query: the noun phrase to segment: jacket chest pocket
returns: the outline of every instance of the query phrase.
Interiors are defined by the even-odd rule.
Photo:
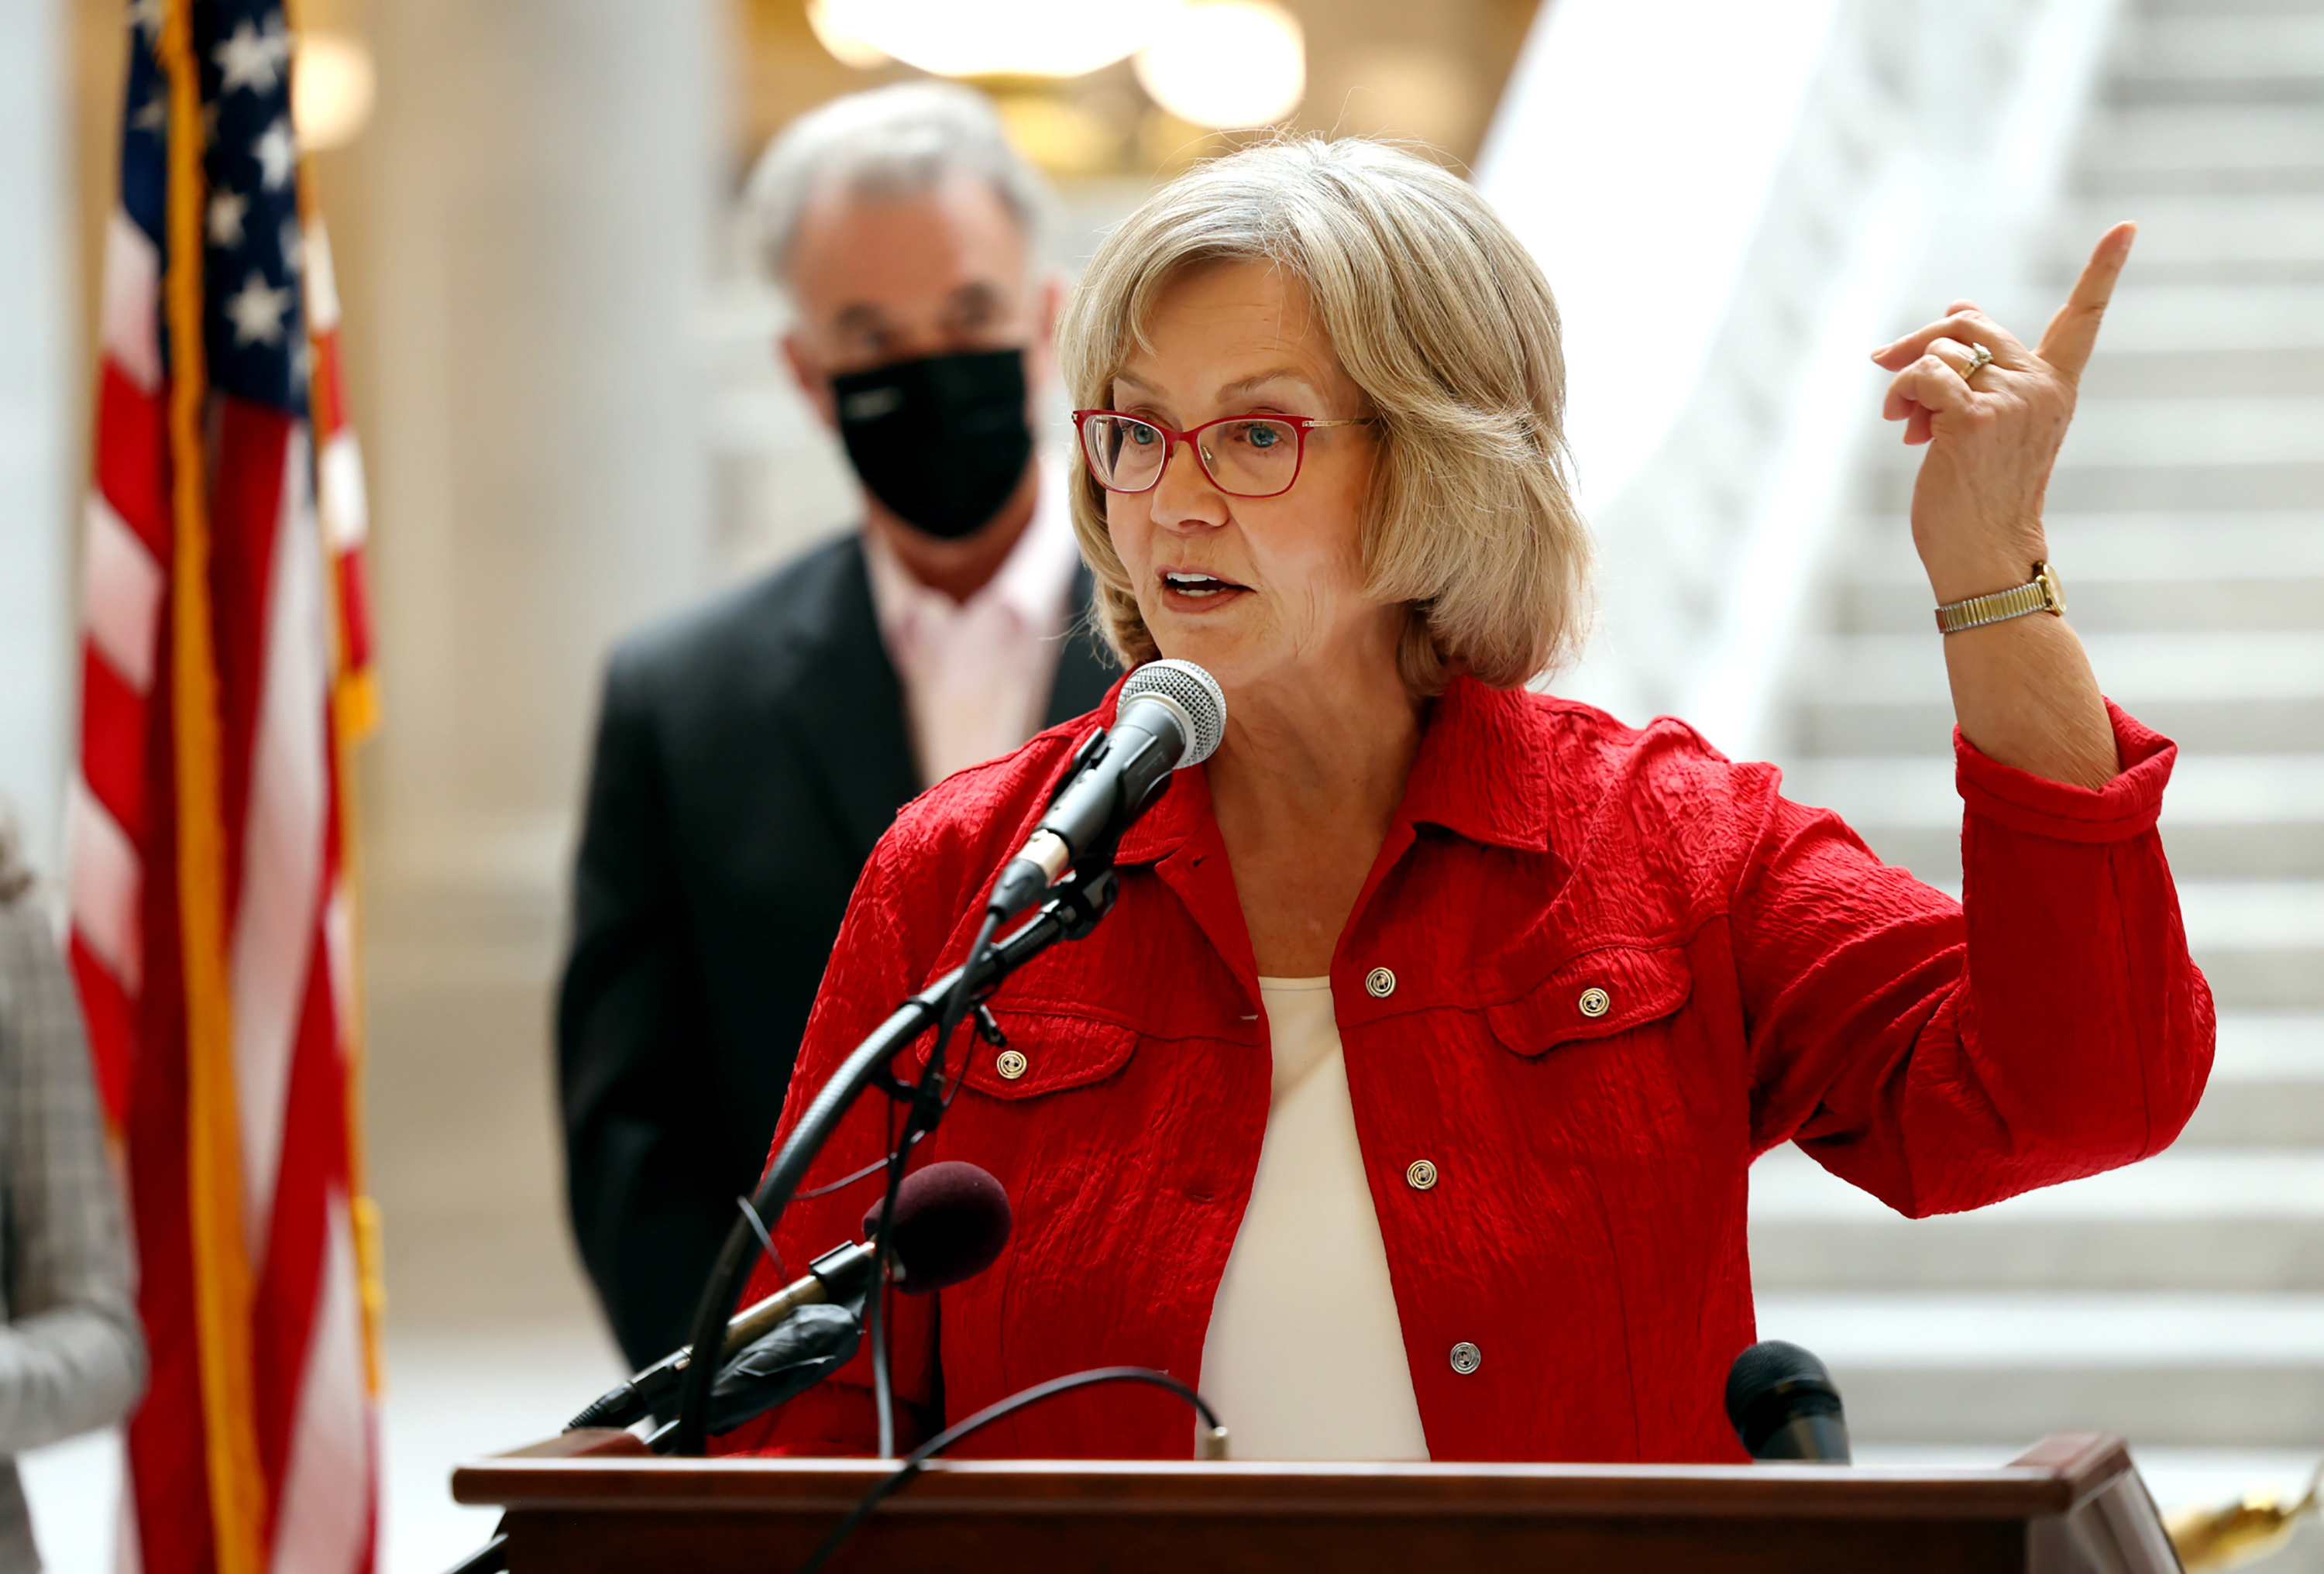
[[[997,1100],[1018,1101],[1093,1084],[1119,1072],[1130,1059],[1139,1036],[1132,1029],[1111,1022],[1037,1010],[995,1008],[993,1015],[1007,1043],[996,1046],[982,1040],[971,1023],[963,1025],[947,1056],[968,1090]],[[929,1050],[924,1045],[918,1057],[924,1065]]]
[[[1607,1038],[1666,1018],[1679,1010],[1691,994],[1692,976],[1682,949],[1622,946],[1585,953],[1555,967],[1535,987],[1509,1001],[1487,1008],[1486,1016],[1493,1034],[1505,1047],[1520,1055],[1536,1058],[1562,1045]]]

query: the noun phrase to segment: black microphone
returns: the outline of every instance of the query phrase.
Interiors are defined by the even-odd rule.
[[[908,1293],[927,1293],[963,1281],[990,1266],[1008,1243],[1013,1221],[1005,1189],[987,1171],[959,1160],[927,1164],[906,1176],[899,1189],[890,1245],[892,1284]],[[881,1232],[881,1205],[876,1202],[864,1217],[863,1232],[872,1239],[844,1245],[812,1261],[808,1273],[733,1317],[724,1346],[729,1352],[745,1351],[807,1306],[853,1302],[867,1290]],[[567,1429],[627,1426],[673,1403],[691,1359],[691,1346],[682,1347],[604,1395],[575,1417]]]
[[[1757,1460],[1849,1464],[1849,1441],[1840,1398],[1826,1367],[1814,1355],[1799,1346],[1770,1339],[1751,1346],[1736,1357],[1725,1388],[1725,1409],[1742,1445]]]
[[[1173,770],[1201,764],[1215,751],[1223,737],[1227,710],[1220,686],[1203,667],[1184,660],[1164,658],[1139,667],[1123,686],[1113,726],[1090,747],[1019,854],[1005,867],[989,902],[988,913],[1002,922],[1037,903],[1047,888],[1095,848],[1111,844],[1150,805]]]

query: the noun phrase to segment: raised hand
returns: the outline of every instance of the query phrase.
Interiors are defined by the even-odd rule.
[[[1954,301],[1945,317],[1872,354],[1876,363],[1894,373],[1883,414],[1904,424],[1905,443],[1930,446],[1915,484],[1911,529],[1938,603],[1947,603],[2024,584],[2048,555],[2043,524],[2043,497],[2107,303],[2131,249],[2136,227],[2126,222],[2107,231],[2035,350],[2029,350],[1970,301]],[[2061,617],[2037,613],[1941,637],[1955,710],[1963,735],[1992,759],[2052,779],[2089,787],[2100,787],[2120,769],[2113,730],[2080,640]],[[2072,565],[2061,568],[2070,592]]]
[[[1887,390],[1883,417],[1904,422],[1904,441],[1931,446],[1916,483],[1912,520],[1914,540],[1940,602],[1950,602],[2022,584],[2047,555],[2042,526],[2043,495],[2075,406],[2079,379],[2092,352],[2102,318],[2135,235],[2135,225],[2124,222],[2101,237],[2067,301],[2052,318],[2037,349],[2031,350],[1969,300],[1953,301],[1946,316],[1873,353],[1874,362],[1895,374]]]

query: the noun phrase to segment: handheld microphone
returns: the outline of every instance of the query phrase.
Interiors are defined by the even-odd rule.
[[[1166,659],[1149,663],[1132,674],[1121,690],[1114,724],[1081,759],[1031,837],[1003,870],[988,905],[989,913],[1002,922],[1025,910],[1083,857],[1119,837],[1157,798],[1173,770],[1201,764],[1215,751],[1223,738],[1227,713],[1222,692],[1208,673],[1190,661]]]
[[[930,1293],[974,1276],[995,1261],[1009,1239],[1013,1221],[1005,1189],[987,1171],[959,1160],[927,1164],[906,1176],[899,1190],[890,1246],[892,1283],[910,1294]],[[872,1239],[844,1245],[812,1261],[807,1273],[733,1317],[724,1346],[730,1351],[746,1350],[805,1307],[856,1301],[867,1290],[882,1225],[877,1202],[863,1219],[863,1233]],[[616,1386],[577,1414],[567,1428],[625,1427],[673,1403],[692,1357],[687,1345]]]
[[[1724,1392],[1726,1413],[1746,1450],[1758,1460],[1849,1464],[1850,1448],[1841,1400],[1825,1366],[1801,1346],[1770,1339],[1751,1346],[1736,1357]]]

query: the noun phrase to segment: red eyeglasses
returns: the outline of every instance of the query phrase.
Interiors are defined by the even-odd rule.
[[[1161,480],[1173,446],[1183,442],[1192,448],[1209,480],[1229,495],[1253,499],[1280,495],[1294,484],[1304,463],[1305,437],[1312,429],[1373,424],[1369,418],[1331,419],[1298,417],[1242,416],[1222,418],[1181,433],[1145,419],[1102,409],[1074,411],[1083,456],[1093,477],[1108,491],[1134,495],[1151,490]]]

